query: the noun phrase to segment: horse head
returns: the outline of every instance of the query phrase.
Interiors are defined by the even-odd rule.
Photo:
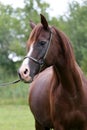
[[[67,37],[66,39],[62,38],[62,36],[60,32],[59,34],[55,27],[53,27],[49,26],[47,21],[45,17],[42,15],[40,15],[41,21],[41,23],[37,24],[37,25],[31,21],[30,20],[30,25],[32,29],[30,36],[27,43],[27,48],[28,52],[24,59],[22,64],[18,72],[21,79],[26,82],[31,82],[33,79],[35,75],[39,73],[43,65],[49,66],[57,64],[58,61],[60,63],[58,64],[63,64],[64,60],[63,59],[67,58],[65,57],[64,57],[66,52],[67,54],[70,52],[67,52],[65,44],[62,44],[62,43],[66,42]]]

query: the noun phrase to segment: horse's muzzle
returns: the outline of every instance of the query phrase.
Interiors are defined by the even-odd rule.
[[[33,79],[30,75],[29,77],[29,70],[27,69],[24,70],[26,71],[21,71],[19,68],[18,73],[20,80],[26,83],[30,83],[34,80]]]

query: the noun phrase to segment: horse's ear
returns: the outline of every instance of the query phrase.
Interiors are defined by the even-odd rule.
[[[48,23],[45,17],[41,14],[40,15],[41,19],[41,23],[43,26],[46,31],[48,28]]]
[[[32,22],[32,20],[30,20],[29,24],[30,22],[30,27],[33,29],[36,25],[36,24]]]

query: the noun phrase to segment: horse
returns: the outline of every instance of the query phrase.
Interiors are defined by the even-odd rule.
[[[42,14],[40,15],[41,23],[37,24],[30,22],[30,27],[31,25],[32,29],[30,36],[28,40],[27,45],[28,52],[23,61],[19,69],[18,73],[20,77],[21,80],[28,83],[31,82],[29,101],[30,107],[35,119],[36,129],[37,130],[49,130],[52,128],[55,130],[87,130],[87,80],[84,74],[79,66],[76,61],[71,43],[69,39],[65,34],[65,33],[53,26],[48,25],[48,23],[45,17]],[[53,69],[52,67],[41,72],[42,71],[44,66],[47,68],[53,65]],[[45,77],[46,74],[46,79]],[[56,76],[51,76],[54,75]],[[44,110],[42,109],[45,108]]]

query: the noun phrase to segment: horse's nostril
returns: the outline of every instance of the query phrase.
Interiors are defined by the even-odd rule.
[[[26,68],[24,72],[24,74],[27,74],[28,73],[28,69]]]

